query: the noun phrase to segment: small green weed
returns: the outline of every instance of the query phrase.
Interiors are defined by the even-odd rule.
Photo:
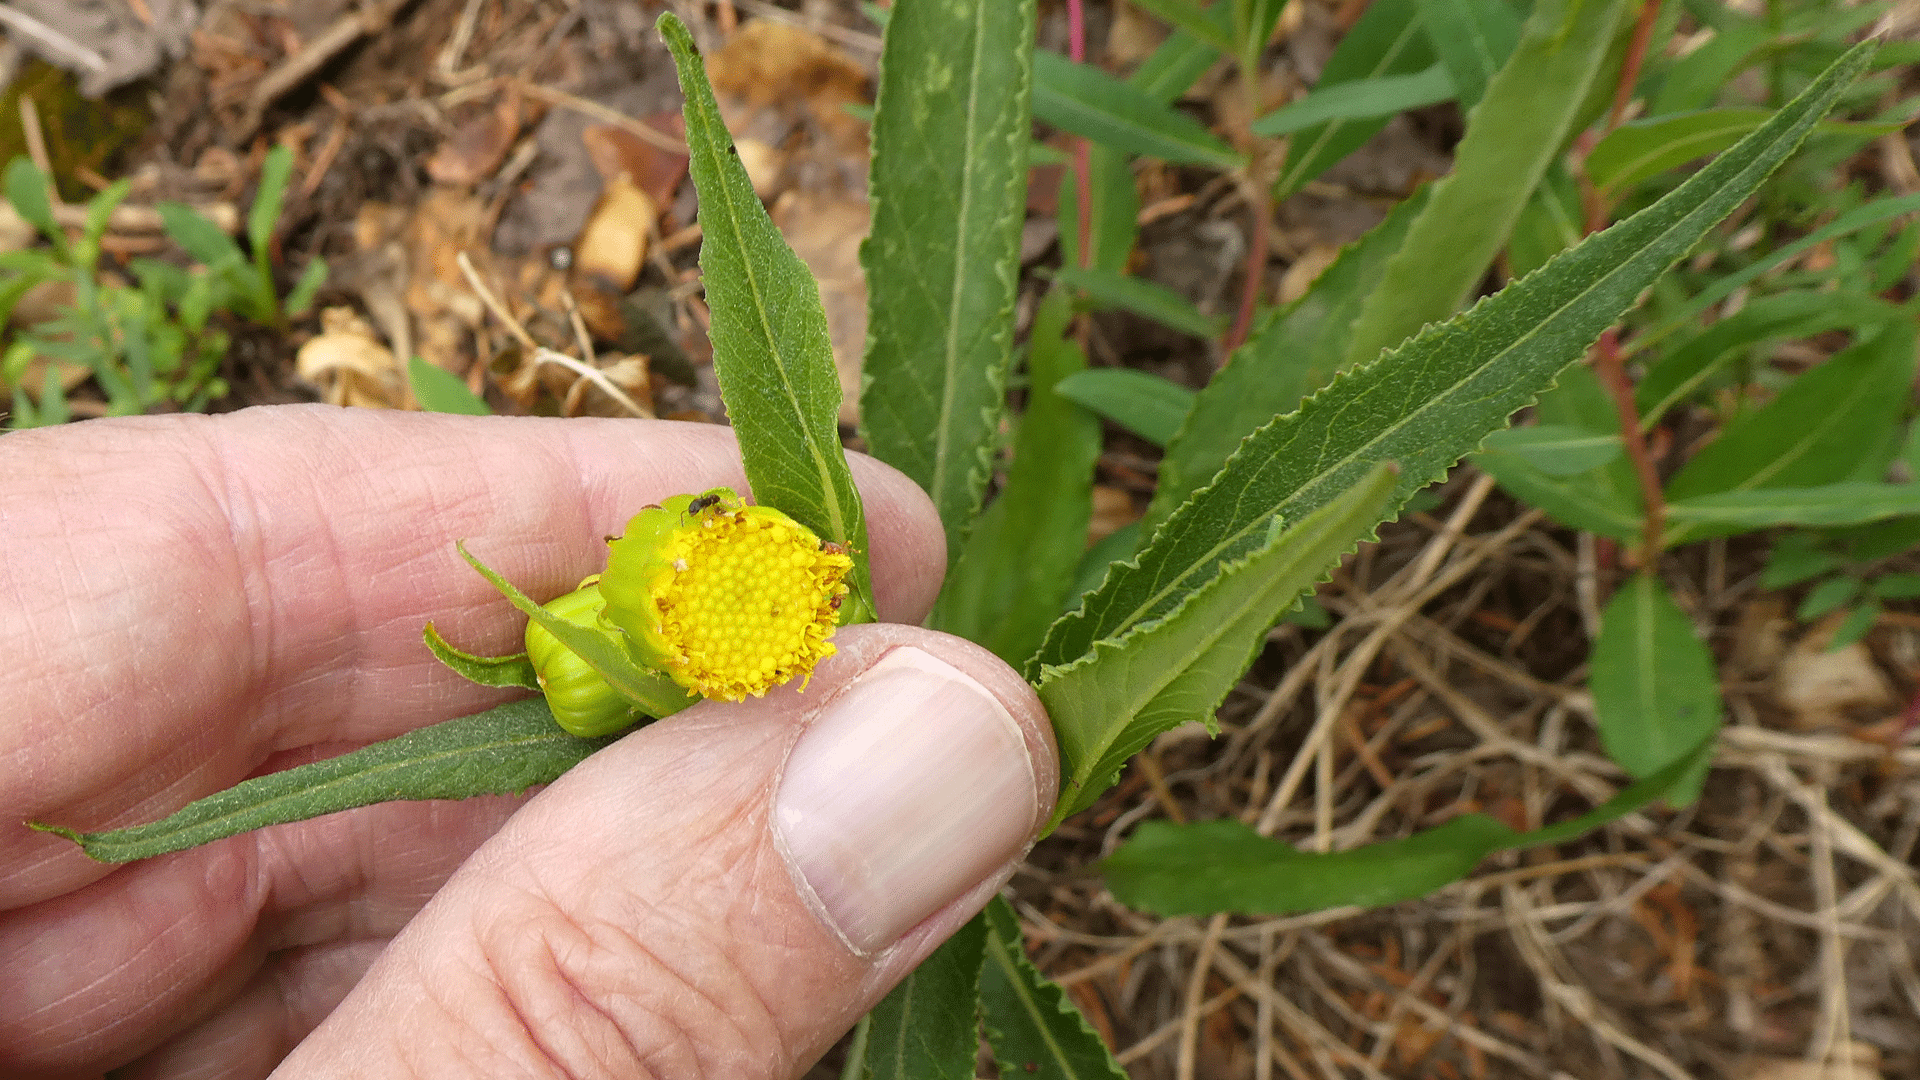
[[[166,203],[158,207],[167,235],[200,265],[191,270],[155,259],[135,258],[128,265],[134,283],[100,271],[101,242],[111,215],[129,192],[126,180],[100,191],[89,203],[80,236],[72,239],[56,220],[49,196],[50,178],[27,158],[15,158],[4,171],[5,196],[17,212],[45,237],[49,245],[0,254],[0,324],[4,324],[23,297],[42,284],[65,284],[72,290],[72,301],[55,318],[9,332],[0,355],[0,383],[12,390],[11,427],[21,428],[61,423],[69,419],[68,372],[82,368],[105,395],[108,415],[134,415],[165,403],[196,412],[229,390],[218,374],[229,336],[211,317],[221,311],[261,325],[284,328],[289,317],[305,313],[326,277],[326,264],[316,257],[283,302],[275,288],[268,253],[291,173],[292,153],[282,146],[268,154],[246,228],[252,257],[212,222],[185,205]]]

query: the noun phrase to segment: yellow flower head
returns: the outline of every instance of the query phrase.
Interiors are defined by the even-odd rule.
[[[629,648],[641,662],[704,697],[733,701],[758,695],[797,676],[809,677],[815,664],[836,650],[828,640],[834,631],[852,559],[841,545],[822,542],[813,532],[774,508],[748,505],[729,489],[719,489],[671,498],[634,516],[622,537],[610,541],[609,565],[599,585],[606,604],[601,617],[627,634]]]

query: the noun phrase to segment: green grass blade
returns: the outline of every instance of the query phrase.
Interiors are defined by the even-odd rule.
[[[1075,568],[1086,544],[1094,466],[1101,451],[1100,424],[1092,414],[1054,391],[1056,382],[1087,367],[1083,353],[1066,335],[1072,307],[1065,289],[1055,289],[1043,302],[1034,322],[1029,353],[1030,392],[1027,409],[1020,419],[1006,485],[972,529],[952,567],[930,625],[979,643],[1016,666],[1032,654],[1069,599]]]
[[[986,959],[981,978],[980,996],[985,1028],[1003,1079],[1028,1078],[1035,1080],[1126,1080],[1128,1074],[1114,1061],[1112,1054],[1062,988],[1041,974],[1026,956],[1017,916],[1004,898],[996,897],[983,913],[987,923]]]
[[[656,27],[674,57],[683,94],[690,172],[699,196],[698,220],[703,232],[700,263],[710,313],[715,372],[739,442],[744,468],[756,500],[785,512],[823,537],[865,553],[868,547],[863,509],[839,440],[837,421],[841,392],[817,284],[772,223],[754,191],[723,122],[700,57],[683,22],[665,12]],[[847,622],[872,619],[872,587],[866,558],[856,558]]]
[[[887,23],[872,133],[871,196],[874,226],[860,253],[869,289],[869,316],[860,422],[871,453],[913,477],[930,494],[946,528],[950,559],[957,558],[989,477],[992,439],[1003,412],[1005,375],[1011,355],[1020,240],[1026,195],[1031,53],[1035,21],[1033,1],[964,0],[950,5],[916,3],[899,6]]]
[[[1744,530],[1790,525],[1816,527],[1850,526],[1902,516],[1920,515],[1920,482],[1896,484],[1853,482],[1818,486],[1740,491],[1698,496],[1667,504],[1669,520],[1681,523],[1703,522],[1735,524]]]
[[[1207,339],[1217,336],[1225,329],[1226,319],[1203,314],[1187,298],[1165,287],[1119,271],[1096,267],[1087,269],[1064,267],[1056,273],[1055,280],[1085,293],[1087,297],[1103,308],[1114,307],[1124,309],[1190,336]]]
[[[1871,57],[1871,45],[1852,49],[1769,122],[1658,202],[1556,258],[1548,266],[1377,360],[1345,373],[1294,412],[1271,422],[1247,439],[1215,480],[1165,520],[1133,566],[1118,566],[1079,609],[1056,623],[1031,670],[1073,662],[1099,641],[1166,614],[1218,574],[1221,564],[1242,559],[1263,545],[1270,516],[1298,521],[1346,490],[1381,461],[1397,461],[1402,469],[1391,507],[1433,481],[1540,393],[1671,264],[1752,193],[1794,149]]]
[[[68,837],[98,861],[120,863],[186,849],[251,830],[387,801],[467,798],[487,794],[515,794],[555,778],[613,739],[583,739],[566,733],[555,724],[543,698],[532,698],[420,729],[333,758],[258,777],[192,803],[167,818],[146,825],[88,834],[39,823],[32,827]]]
[[[1036,688],[1054,724],[1062,761],[1063,794],[1051,824],[1089,805],[1114,780],[1125,761],[1163,731],[1197,719],[1212,725],[1214,709],[1245,671],[1275,621],[1375,526],[1394,487],[1391,467],[1382,463],[1324,506],[1286,527],[1272,514],[1262,524],[1264,542],[1243,559],[1220,565],[1211,579],[1165,617],[1097,642],[1089,653],[1069,666],[1046,668]]]
[[[863,1069],[854,1073],[870,1080],[973,1080],[979,1043],[978,996],[987,935],[986,917],[980,914],[968,922],[891,991],[869,1015]]]
[[[1435,64],[1422,71],[1404,75],[1387,75],[1341,83],[1324,89],[1317,88],[1305,97],[1261,117],[1252,124],[1253,134],[1270,137],[1286,135],[1335,120],[1360,120],[1385,117],[1455,99],[1456,93],[1452,79],[1445,67]]]
[[[1348,364],[1370,360],[1420,330],[1423,325],[1449,318],[1469,297],[1506,241],[1537,185],[1569,139],[1574,119],[1594,82],[1626,5],[1625,0],[1591,0],[1575,5],[1541,5],[1529,21],[1514,54],[1489,85],[1455,151],[1453,170],[1435,184],[1425,212],[1412,224],[1404,249],[1390,262],[1380,287],[1370,295],[1353,327],[1346,355]]]

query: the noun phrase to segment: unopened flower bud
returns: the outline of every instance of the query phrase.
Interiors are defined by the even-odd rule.
[[[617,691],[601,675],[536,622],[529,622],[525,637],[528,656],[556,721],[568,732],[585,738],[617,732],[641,720],[645,715]],[[543,605],[548,612],[584,629],[616,637],[599,623],[602,597],[595,578],[588,578],[579,589]]]

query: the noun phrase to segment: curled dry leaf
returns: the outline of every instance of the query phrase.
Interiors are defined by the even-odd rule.
[[[659,208],[670,205],[687,174],[689,158],[685,153],[671,153],[616,125],[594,123],[581,133],[581,140],[596,170],[605,182],[625,173]],[[653,128],[679,136],[684,132],[684,121],[678,111],[650,116],[645,120]]]
[[[395,408],[400,399],[399,369],[392,352],[376,336],[371,327],[351,308],[333,307],[321,311],[322,333],[301,346],[296,357],[297,377],[321,389],[330,404],[383,408]]]
[[[1841,725],[1850,709],[1874,710],[1889,707],[1895,700],[1889,681],[1862,643],[1856,642],[1830,652],[1826,648],[1837,622],[1830,619],[1803,636],[1782,659],[1774,682],[1777,701],[1793,713],[1796,726],[1805,729]]]
[[[574,246],[574,267],[579,274],[592,276],[622,293],[634,287],[645,259],[650,233],[657,217],[656,203],[625,172],[610,179]]]
[[[426,164],[428,175],[438,183],[471,187],[490,177],[499,169],[520,130],[522,120],[521,95],[516,85],[510,83],[491,108],[477,111],[458,126],[452,135],[437,148]]]

